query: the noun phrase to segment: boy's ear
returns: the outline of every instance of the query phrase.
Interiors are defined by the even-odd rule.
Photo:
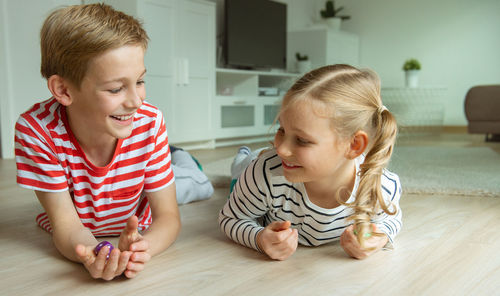
[[[69,82],[62,77],[58,75],[53,75],[49,77],[47,81],[47,85],[54,98],[58,101],[61,105],[68,106],[72,103],[72,99],[69,88]]]
[[[348,150],[346,156],[349,159],[353,159],[357,157],[363,153],[366,149],[368,145],[369,139],[367,133],[363,131],[357,131],[352,137],[350,141],[349,149]]]

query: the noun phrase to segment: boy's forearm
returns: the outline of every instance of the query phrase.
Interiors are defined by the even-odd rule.
[[[98,242],[91,232],[86,228],[82,227],[70,228],[54,230],[53,235],[53,241],[56,247],[62,255],[72,261],[76,262],[80,262],[75,251],[76,245],[81,244],[85,246],[93,246],[98,244]]]
[[[180,231],[181,226],[180,217],[173,215],[164,215],[157,218],[153,217],[153,221],[149,228],[144,232],[143,236],[149,243],[149,252],[151,256],[153,256],[162,252],[168,248],[176,239]]]

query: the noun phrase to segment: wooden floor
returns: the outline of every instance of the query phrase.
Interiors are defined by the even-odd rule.
[[[380,252],[363,261],[350,259],[337,243],[314,248],[300,247],[292,257],[282,262],[268,260],[261,254],[228,241],[217,227],[217,215],[228,194],[228,189],[218,189],[210,200],[180,206],[183,228],[179,238],[167,251],[153,258],[137,278],[130,280],[122,278],[109,282],[92,279],[81,265],[67,261],[56,251],[48,234],[36,226],[33,218],[41,209],[33,193],[15,185],[15,164],[13,160],[0,160],[0,294],[5,295],[235,295],[500,295],[500,199],[475,197],[404,195],[401,201],[404,226],[396,241],[395,250]],[[483,137],[459,134],[423,135],[401,134],[397,145],[488,146],[500,153],[500,143],[483,143]],[[236,152],[237,147],[225,147],[214,150],[200,150],[191,152],[202,162],[228,157]]]

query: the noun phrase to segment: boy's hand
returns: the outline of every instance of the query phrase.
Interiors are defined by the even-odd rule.
[[[352,257],[358,259],[363,259],[375,253],[385,246],[388,241],[388,237],[384,234],[383,236],[372,235],[365,240],[365,245],[366,249],[362,249],[358,241],[356,236],[353,232],[355,226],[351,225],[346,228],[340,238],[340,243],[345,252]],[[378,232],[375,224],[371,224],[374,232]]]
[[[260,249],[264,251],[270,258],[278,260],[285,260],[295,252],[298,244],[298,230],[290,228],[292,222],[288,221],[274,221],[258,234],[257,239],[257,243]]]
[[[130,261],[129,261],[126,267],[125,276],[129,278],[135,277],[138,273],[144,269],[144,264],[151,259],[151,255],[149,253],[149,244],[138,231],[138,218],[134,215],[127,220],[127,224],[125,228],[122,232],[120,236],[119,241],[118,248],[123,251],[131,251]]]
[[[75,249],[77,256],[94,279],[101,278],[108,281],[120,275],[125,271],[131,255],[133,254],[128,251],[121,252],[119,249],[113,249],[108,259],[106,259],[109,252],[109,247],[107,246],[103,247],[99,252],[97,256],[94,253],[95,246],[85,246],[81,244],[78,244]]]

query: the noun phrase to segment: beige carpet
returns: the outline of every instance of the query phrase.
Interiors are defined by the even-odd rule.
[[[460,195],[473,196],[493,196],[500,197],[500,155],[486,147],[446,147],[421,146],[417,147],[396,147],[389,169],[399,175],[405,193]],[[209,163],[203,164],[204,170],[209,177],[215,187],[225,187],[230,185],[230,166],[232,161],[232,157]]]

